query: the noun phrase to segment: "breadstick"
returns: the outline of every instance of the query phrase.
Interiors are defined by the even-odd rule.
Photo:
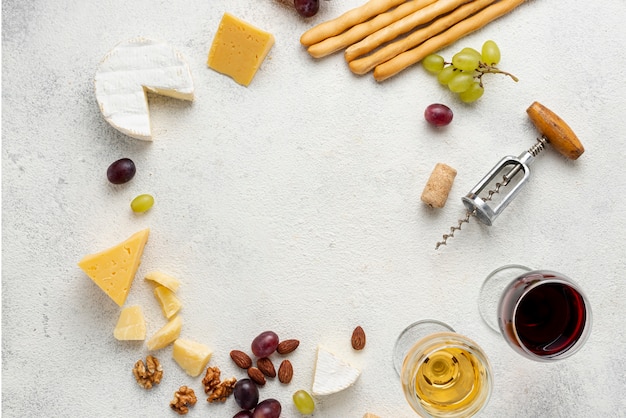
[[[476,0],[461,6],[449,14],[437,19],[427,26],[412,33],[406,37],[388,44],[371,54],[361,58],[349,62],[349,68],[356,74],[364,74],[380,64],[420,44],[429,38],[447,29],[453,25],[484,8],[496,0]]]
[[[329,55],[354,43],[357,42],[380,29],[389,25],[418,10],[424,8],[437,0],[409,0],[390,11],[379,15],[365,22],[356,25],[341,34],[327,38],[322,41],[312,45],[308,48],[308,52],[315,58],[320,58]]]
[[[405,0],[370,0],[363,5],[348,11],[336,18],[322,23],[308,30],[301,36],[300,41],[302,45],[307,46],[317,43],[329,37],[337,35],[357,24],[361,23],[400,4],[405,2]]]
[[[404,52],[374,68],[374,78],[378,81],[382,81],[396,74],[406,68],[420,61],[426,56],[437,51],[470,33],[483,27],[490,22],[513,10],[516,7],[523,3],[526,0],[501,0],[496,3],[484,9],[475,15],[468,18],[456,24],[442,33],[429,39],[420,45],[414,48]]]
[[[390,41],[422,24],[429,22],[435,18],[454,9],[471,0],[440,0],[424,8],[413,13],[386,27],[381,29],[355,44],[346,49],[345,54],[345,58],[348,62],[375,49],[384,43]]]

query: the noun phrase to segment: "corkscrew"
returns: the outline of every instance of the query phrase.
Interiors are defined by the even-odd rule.
[[[574,160],[584,153],[584,147],[570,127],[556,114],[538,102],[534,102],[527,110],[527,114],[542,136],[538,138],[537,143],[517,157],[507,156],[501,159],[470,191],[462,200],[466,210],[465,217],[458,220],[457,225],[451,227],[449,233],[443,235],[442,240],[437,243],[435,249],[447,244],[447,240],[454,237],[455,232],[461,230],[462,225],[469,222],[472,217],[476,217],[483,224],[491,226],[496,219],[519,193],[530,177],[531,172],[529,167],[537,155],[547,147],[548,143],[558,152],[568,158]],[[502,188],[508,186],[516,176],[518,181],[509,188],[508,194],[502,196],[497,205],[492,205],[494,197],[500,193]],[[495,182],[494,186],[484,195],[485,189]],[[497,177],[504,172],[499,182]]]

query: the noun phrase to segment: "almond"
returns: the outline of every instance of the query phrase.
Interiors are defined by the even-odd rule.
[[[279,367],[278,374],[278,378],[280,382],[285,384],[289,383],[292,379],[293,375],[293,367],[290,361],[285,359],[281,363]]]
[[[261,358],[257,360],[257,366],[260,371],[266,376],[271,377],[276,377],[276,371],[274,366],[272,362],[269,358]]]
[[[258,368],[254,367],[250,367],[247,371],[248,375],[250,378],[252,380],[257,384],[261,386],[265,385],[266,381],[266,379],[263,373]]]
[[[276,351],[280,354],[287,354],[293,352],[299,345],[299,340],[295,339],[286,339],[288,340],[281,341],[278,346]]]
[[[366,343],[366,336],[364,331],[362,327],[361,326],[357,326],[354,330],[352,335],[351,342],[353,349],[358,350],[362,350],[364,347]]]
[[[243,369],[247,369],[251,367],[252,365],[252,361],[250,357],[245,352],[237,350],[233,350],[229,353],[231,358],[237,366]]]

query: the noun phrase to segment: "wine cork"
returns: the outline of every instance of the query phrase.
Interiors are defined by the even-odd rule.
[[[437,163],[430,176],[421,195],[421,200],[431,207],[437,208],[441,208],[444,206],[447,199],[457,172],[454,168],[442,163]]]

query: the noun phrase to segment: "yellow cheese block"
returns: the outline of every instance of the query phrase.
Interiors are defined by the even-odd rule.
[[[198,376],[203,370],[206,365],[209,361],[212,354],[211,349],[206,345],[190,340],[178,338],[174,343],[173,348],[173,358],[181,368],[183,368],[187,374],[193,377]]]
[[[274,36],[251,25],[228,13],[224,13],[210,50],[207,63],[210,68],[233,78],[236,82],[245,86],[249,85],[274,43]]]
[[[77,264],[108,296],[120,306],[124,304],[137,270],[139,266],[142,254],[149,235],[149,229],[145,229],[136,233],[120,244],[98,253],[86,256]]]
[[[123,308],[114,331],[114,337],[118,340],[145,340],[146,334],[146,325],[143,313],[140,306],[128,306],[130,307]]]
[[[181,309],[182,305],[180,301],[176,296],[171,290],[164,286],[157,286],[154,290],[154,294],[158,301],[161,306],[163,315],[168,319],[174,316]]]
[[[182,319],[179,314],[172,319],[164,326],[159,330],[147,341],[146,345],[149,350],[157,350],[162,348],[174,341],[179,337],[181,331],[182,325]]]

